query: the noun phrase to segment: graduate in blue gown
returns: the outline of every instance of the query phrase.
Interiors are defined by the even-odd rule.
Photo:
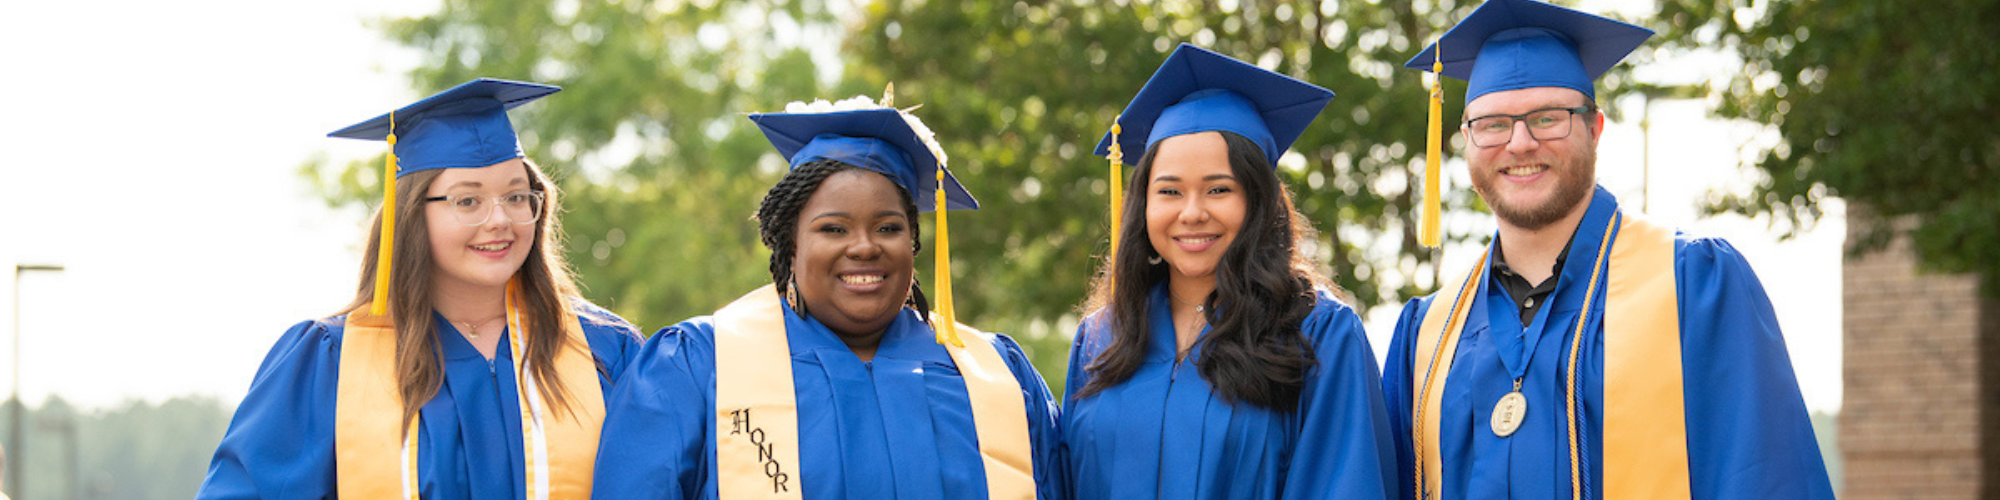
[[[339,315],[299,323],[281,336],[263,361],[216,452],[197,499],[325,499],[374,495],[341,489],[343,483],[400,492],[396,410],[416,416],[415,452],[415,493],[426,499],[520,499],[528,496],[519,360],[568,370],[575,377],[550,377],[551,371],[529,370],[548,392],[534,394],[536,402],[556,411],[602,414],[601,402],[585,395],[606,393],[640,345],[637,330],[623,319],[580,298],[564,261],[555,219],[561,211],[552,184],[537,165],[522,156],[504,110],[559,90],[545,85],[480,78],[396,111],[394,154],[402,163],[393,189],[397,223],[385,226],[379,213],[358,295]],[[377,393],[392,428],[376,440],[385,455],[356,454],[363,462],[392,464],[385,478],[341,477],[349,466],[336,457],[349,453],[342,403],[343,370],[363,366],[349,343],[357,342],[352,320],[360,316],[393,319],[380,338],[413,354],[412,369],[376,374],[402,390]],[[396,239],[392,287],[377,289],[378,252],[385,234]],[[342,137],[382,139],[392,132],[385,116],[333,134]],[[556,482],[580,467],[587,482],[590,464],[564,462],[563,443],[547,443]],[[588,494],[571,484],[554,487],[549,498],[580,498]],[[400,367],[403,360],[384,356],[371,366]],[[393,291],[384,297],[385,313],[373,312],[380,291]],[[567,348],[580,335],[588,350]],[[419,395],[418,404],[406,403],[409,391]],[[550,436],[560,435],[551,415]]]
[[[721,361],[724,316],[737,305],[665,328],[648,340],[610,398],[611,417],[604,425],[595,497],[602,499],[726,499],[732,478],[718,462],[733,460],[718,444],[740,438],[734,417],[719,422],[718,409],[735,394],[717,392],[732,367],[788,359],[790,375],[770,388],[795,402],[796,438],[759,437],[766,443],[796,440],[796,464],[774,459],[755,469],[773,473],[763,487],[816,500],[988,498],[995,479],[982,464],[983,449],[1004,444],[1030,456],[1032,473],[1009,476],[1019,497],[1061,498],[1054,452],[1057,445],[1055,401],[1020,347],[1006,335],[981,336],[959,330],[967,351],[985,347],[998,354],[1002,391],[989,397],[1014,401],[973,401],[970,381],[934,326],[949,309],[932,312],[913,275],[921,209],[977,207],[951,174],[933,177],[944,165],[929,132],[910,116],[855,99],[837,105],[792,103],[787,113],[751,115],[793,167],[765,198],[756,215],[765,245],[771,249],[774,288],[760,289],[736,304],[770,292],[766,332],[756,332],[773,349],[769,358]],[[1019,404],[1011,417],[1027,442],[1001,442],[976,429],[975,403]],[[777,408],[757,409],[752,420],[769,425]]]
[[[1334,297],[1311,257],[1312,228],[1294,208],[1272,164],[1332,97],[1332,92],[1184,44],[1161,67],[1121,116],[1119,129],[1098,150],[1118,161],[1125,151],[1145,151],[1127,187],[1112,260],[1106,263],[1071,352],[1063,418],[1064,467],[1075,499],[1205,499],[1386,498],[1393,489],[1393,441],[1373,353],[1354,310]]]
[[[1743,255],[1722,239],[1692,237],[1646,222],[1595,182],[1595,150],[1605,122],[1595,103],[1593,80],[1652,34],[1641,28],[1530,0],[1489,0],[1409,65],[1428,70],[1441,61],[1444,75],[1468,81],[1464,152],[1475,188],[1497,217],[1498,231],[1483,260],[1464,255],[1454,259],[1479,272],[1441,282],[1439,293],[1409,301],[1400,316],[1383,377],[1399,438],[1400,498],[1490,499],[1553,498],[1831,499],[1832,493],[1770,300]],[[1673,273],[1653,306],[1679,319],[1648,324],[1607,303],[1621,301],[1618,280],[1643,268],[1618,266],[1620,244],[1636,246],[1649,230],[1663,255],[1656,265]],[[1617,330],[1658,329],[1658,351],[1616,353]],[[1611,374],[1663,357],[1657,370],[1632,373],[1626,380],[1675,380],[1680,386],[1645,392]],[[1614,422],[1664,419],[1670,432],[1624,430]],[[1619,404],[1666,408],[1649,412],[1619,412]],[[1469,303],[1458,316],[1448,316],[1461,292]],[[1624,445],[1635,440],[1661,439],[1645,446]],[[1654,464],[1614,471],[1623,464]]]

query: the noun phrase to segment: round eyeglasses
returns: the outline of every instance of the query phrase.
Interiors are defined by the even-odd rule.
[[[483,225],[491,219],[494,207],[499,207],[515,225],[526,225],[535,223],[539,218],[544,197],[544,193],[540,191],[516,191],[490,198],[473,194],[460,194],[423,198],[425,202],[447,201],[451,211],[459,222],[468,226]]]
[[[1469,138],[1473,145],[1484,148],[1503,146],[1509,143],[1513,137],[1516,122],[1525,123],[1531,137],[1539,142],[1565,138],[1570,133],[1573,116],[1593,112],[1596,108],[1590,105],[1575,107],[1563,107],[1545,108],[1518,115],[1490,115],[1468,120],[1464,124]]]

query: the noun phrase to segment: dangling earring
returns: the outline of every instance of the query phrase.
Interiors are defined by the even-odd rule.
[[[1163,261],[1162,257],[1155,252],[1147,257],[1147,262],[1151,265],[1160,265]]]
[[[805,317],[805,312],[804,305],[798,295],[798,285],[794,276],[785,293],[786,299],[794,313],[801,317]]]

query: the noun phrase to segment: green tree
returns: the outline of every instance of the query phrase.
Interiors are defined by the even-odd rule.
[[[1993,117],[2000,108],[2000,36],[1990,21],[2000,18],[2000,3],[1989,0],[1945,0],[1911,8],[1858,0],[1739,1],[1735,0],[1662,0],[1654,26],[1667,29],[1664,46],[1677,51],[1721,51],[1741,57],[1747,70],[1735,74],[1721,94],[1717,116],[1773,125],[1782,139],[1772,148],[1756,150],[1748,165],[1765,174],[1750,196],[1728,197],[1710,209],[1774,215],[1793,234],[1817,221],[1823,201],[1836,196],[1884,216],[1860,219],[1868,236],[1858,250],[1877,249],[1894,235],[1893,217],[1916,216],[1919,222],[1909,233],[1922,264],[1941,271],[1977,273],[1988,295],[2000,296],[2000,142],[1991,131]]]
[[[953,255],[963,261],[985,264],[963,302],[971,317],[1017,331],[1041,332],[1040,322],[1069,315],[1061,324],[1071,326],[1099,258],[1108,247],[1106,191],[1124,184],[1108,182],[1107,162],[1091,153],[1111,122],[1164,58],[1181,42],[1192,42],[1334,90],[1338,95],[1291,148],[1298,156],[1279,161],[1279,173],[1293,191],[1298,208],[1320,229],[1320,260],[1329,264],[1338,284],[1363,312],[1430,291],[1432,253],[1415,243],[1415,214],[1427,105],[1420,73],[1400,67],[1443,27],[1474,6],[1454,3],[1257,1],[1091,2],[973,0],[954,2],[880,2],[871,4],[860,27],[849,35],[849,64],[863,78],[904,81],[943,137],[962,174],[981,183],[990,207],[966,218],[972,227],[953,231],[972,246]],[[1066,360],[1068,335],[1058,335],[1033,354],[1046,374],[1060,374]],[[1477,197],[1464,188],[1446,191],[1447,209],[1479,209]],[[1447,101],[1462,100],[1461,87],[1447,87]],[[1484,235],[1456,234],[1455,241]]]
[[[747,217],[784,167],[743,113],[780,109],[786,101],[878,94],[885,84],[896,83],[899,105],[923,104],[918,114],[938,132],[956,171],[986,208],[953,215],[955,285],[961,316],[974,325],[1015,334],[1047,378],[1060,387],[1078,307],[1106,245],[1107,162],[1091,153],[1101,134],[1153,70],[1180,41],[1196,43],[1332,89],[1340,94],[1279,164],[1301,210],[1320,228],[1320,256],[1361,311],[1430,291],[1432,253],[1415,245],[1415,173],[1422,169],[1426,98],[1420,75],[1399,65],[1477,4],[1237,0],[1144,2],[968,1],[868,2],[850,13],[848,4],[800,0],[581,3],[543,0],[447,1],[435,15],[386,22],[388,36],[425,53],[425,65],[411,75],[417,88],[430,92],[479,76],[526,78],[563,84],[567,90],[545,104],[521,108],[515,121],[530,155],[560,174],[567,197],[570,254],[591,296],[649,330],[711,310],[768,279],[766,256]],[[368,201],[379,164],[338,165],[309,162],[305,173],[321,182],[336,204]],[[1477,197],[1459,185],[1446,194],[1447,210],[1482,210]],[[1451,85],[1445,99],[1459,103],[1463,86]],[[921,280],[933,284],[928,262],[919,262]],[[1477,234],[1448,234],[1454,241],[1485,238]]]

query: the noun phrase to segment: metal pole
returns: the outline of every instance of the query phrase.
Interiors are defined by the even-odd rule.
[[[1650,197],[1650,131],[1651,105],[1654,99],[1651,95],[1641,94],[1644,98],[1642,107],[1644,114],[1640,122],[1642,130],[1642,172],[1641,213],[1650,213],[1649,207]]]
[[[26,498],[22,491],[23,475],[21,470],[24,459],[23,430],[24,411],[20,393],[21,357],[20,296],[21,292],[20,279],[24,269],[17,264],[14,278],[13,309],[12,387],[9,411],[10,417],[8,442],[13,448],[7,464],[7,489],[11,497]]]
[[[14,276],[13,314],[13,380],[10,416],[9,444],[14,448],[7,461],[7,490],[12,498],[25,499],[24,476],[21,465],[25,462],[24,425],[24,411],[25,403],[22,399],[20,390],[21,384],[21,276],[30,271],[62,272],[65,267],[58,265],[16,264]]]

